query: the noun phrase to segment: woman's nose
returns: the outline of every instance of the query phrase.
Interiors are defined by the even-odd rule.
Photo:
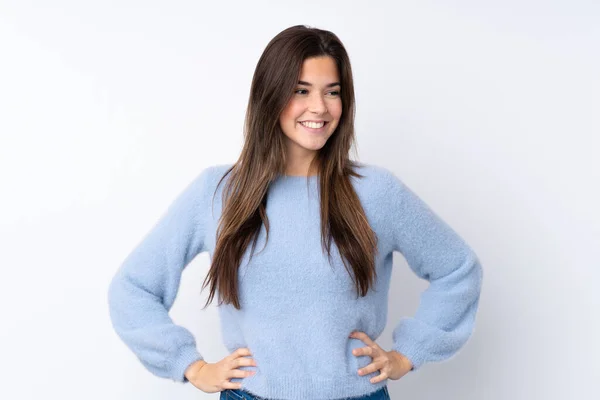
[[[322,114],[326,112],[327,110],[326,105],[324,99],[320,96],[315,96],[311,101],[310,105],[309,106],[309,111],[311,111],[315,113]]]

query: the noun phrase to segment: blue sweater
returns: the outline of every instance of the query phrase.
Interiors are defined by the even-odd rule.
[[[224,304],[218,307],[223,341],[230,353],[241,347],[249,347],[257,367],[239,367],[257,374],[244,378],[231,378],[232,382],[242,382],[242,389],[261,397],[283,399],[333,399],[368,394],[387,384],[388,380],[373,384],[369,380],[380,372],[359,376],[356,370],[372,362],[369,356],[354,356],[351,350],[367,345],[359,339],[347,337],[353,330],[364,331],[373,341],[379,337],[386,326],[393,251],[401,253],[414,274],[430,283],[423,292],[415,315],[398,320],[393,331],[393,349],[406,356],[417,371],[424,363],[448,359],[466,343],[472,333],[479,302],[483,273],[478,257],[465,241],[394,174],[384,167],[360,162],[358,170],[365,178],[351,178],[370,224],[378,238],[377,275],[376,286],[364,297],[357,298],[353,281],[344,266],[332,241],[332,266],[321,246],[317,176],[311,176],[307,187],[306,177],[280,175],[269,187],[267,211],[270,223],[269,241],[265,249],[265,230],[263,225],[252,261],[248,263],[250,245],[239,268],[241,311]],[[208,166],[182,191],[150,231],[126,258],[111,281],[108,296],[110,314],[115,331],[148,370],[157,376],[185,383],[184,371],[192,363],[203,358],[190,331],[173,323],[168,313],[177,295],[182,271],[199,253],[208,251],[211,258],[215,245],[215,233],[221,211],[221,183],[211,211],[212,196],[219,179],[232,164]]]

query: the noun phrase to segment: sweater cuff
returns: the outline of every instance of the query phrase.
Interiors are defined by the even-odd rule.
[[[185,376],[185,372],[190,365],[195,362],[199,360],[203,360],[203,358],[197,350],[194,345],[187,345],[182,347],[179,351],[177,355],[171,362],[171,376],[173,380],[184,383],[188,383],[188,379]]]
[[[407,342],[400,343],[395,343],[392,348],[392,350],[396,351],[404,356],[409,359],[412,364],[412,368],[409,372],[415,371],[419,369],[425,362],[423,356],[423,352],[418,348],[418,344]]]

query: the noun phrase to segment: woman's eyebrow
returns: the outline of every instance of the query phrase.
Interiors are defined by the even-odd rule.
[[[311,87],[313,86],[311,83],[300,80],[298,82],[299,85],[303,85]],[[341,86],[339,82],[332,82],[334,83],[327,84],[326,87]]]

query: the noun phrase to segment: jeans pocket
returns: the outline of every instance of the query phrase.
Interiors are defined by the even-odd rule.
[[[226,399],[231,400],[243,400],[247,398],[241,394],[235,389],[226,389],[225,391]]]

